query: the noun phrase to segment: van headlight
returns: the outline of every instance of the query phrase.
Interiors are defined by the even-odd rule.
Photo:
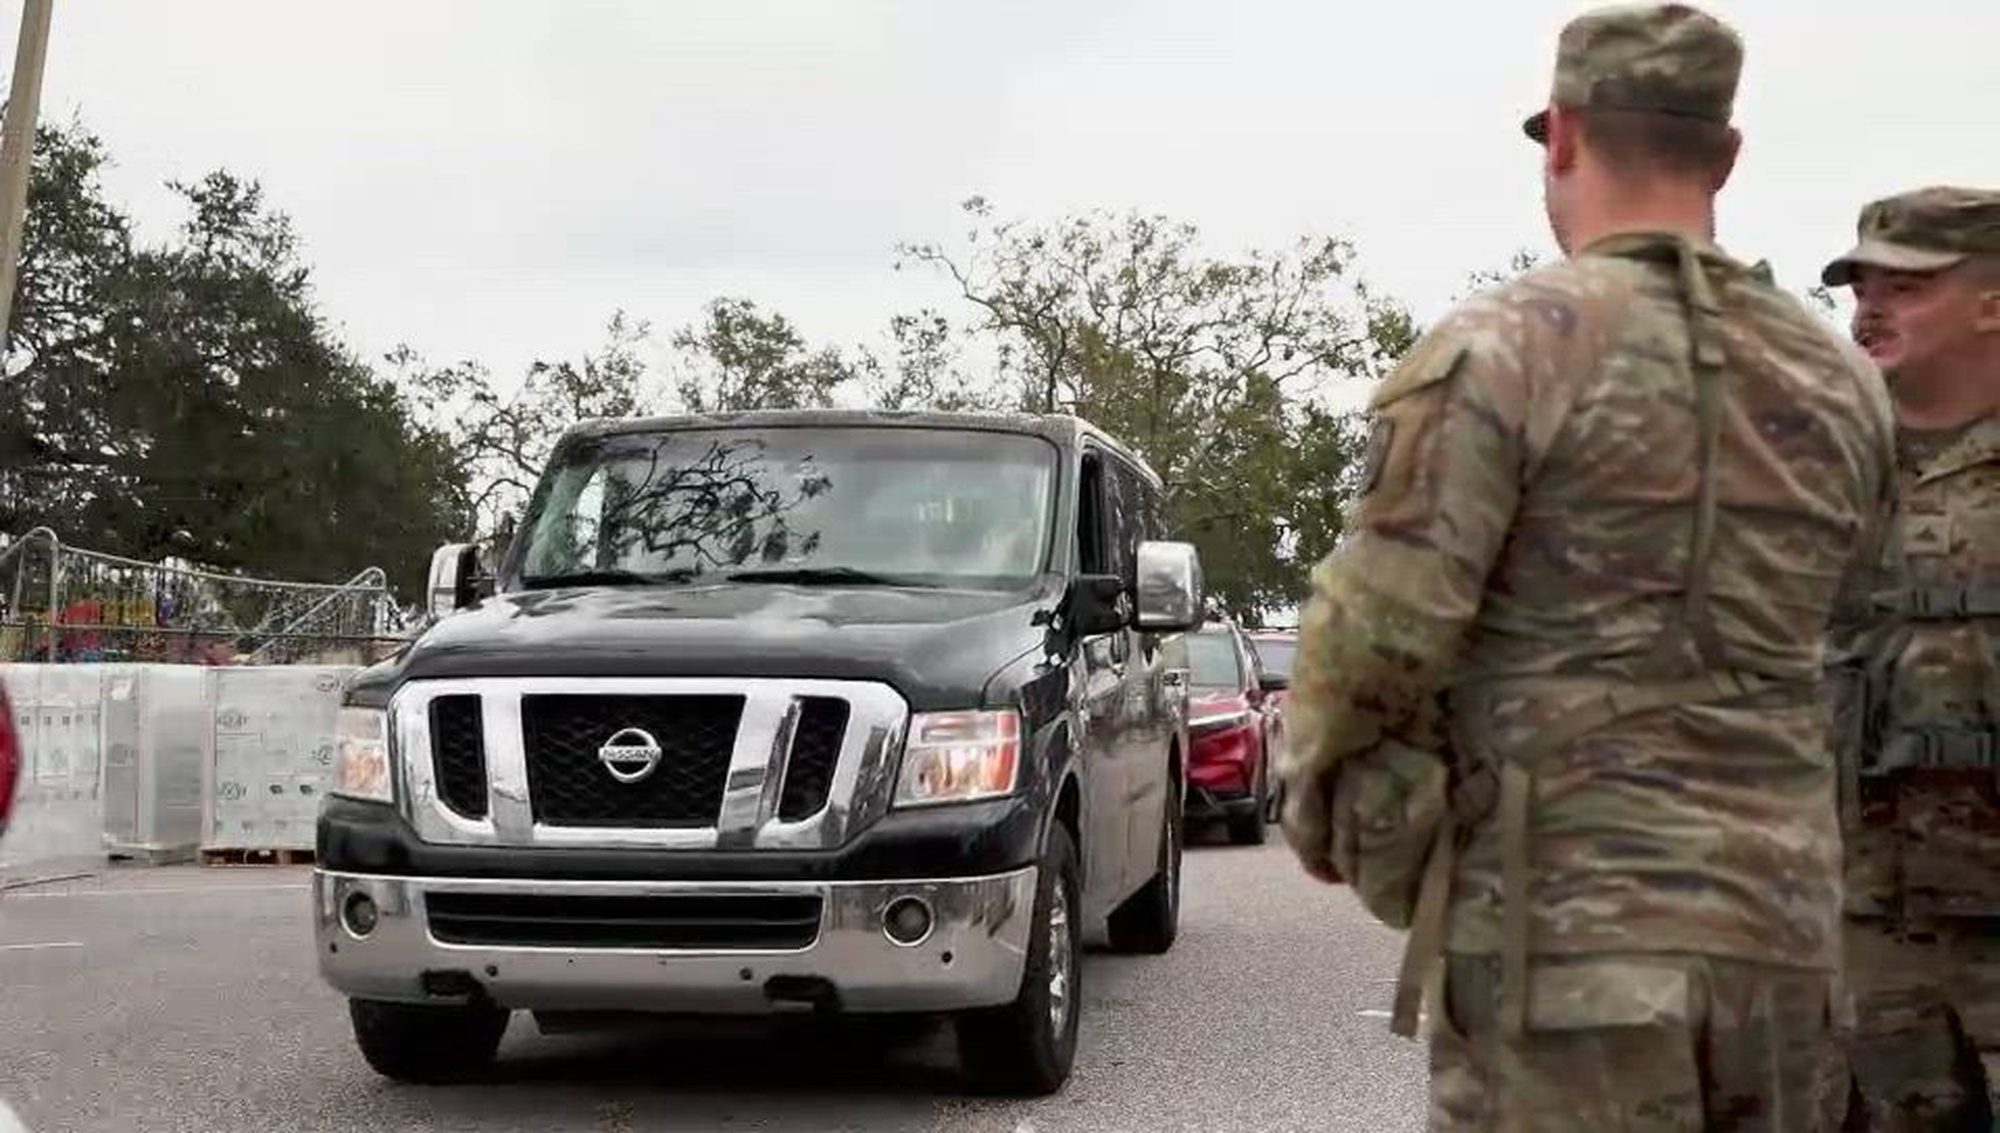
[[[393,802],[393,780],[386,711],[377,708],[343,707],[338,711],[335,749],[330,790],[334,794],[366,801]]]
[[[900,768],[894,800],[899,807],[972,801],[1007,795],[1016,789],[1020,757],[1021,715],[1012,709],[997,710],[921,713],[912,718]]]

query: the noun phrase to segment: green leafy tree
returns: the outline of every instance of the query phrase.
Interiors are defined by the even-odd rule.
[[[535,361],[511,392],[503,392],[485,366],[470,358],[435,367],[406,346],[390,356],[402,382],[426,408],[426,418],[448,431],[463,479],[469,483],[478,536],[494,552],[507,539],[557,440],[570,426],[591,419],[618,419],[672,412],[706,413],[826,406],[858,379],[859,370],[832,347],[812,348],[790,320],[741,298],[720,298],[706,305],[701,322],[676,329],[667,340],[673,359],[672,375],[656,373],[646,356],[655,343],[651,324],[617,311],[606,324],[604,345],[576,361]]]
[[[684,365],[677,387],[682,409],[696,413],[824,407],[832,405],[836,395],[857,378],[854,368],[832,347],[812,349],[794,325],[781,314],[761,311],[750,299],[719,298],[707,305],[702,323],[680,329],[671,340]]]
[[[49,525],[69,542],[146,559],[183,558],[214,568],[320,581],[343,580],[372,565],[386,568],[399,588],[419,586],[429,546],[460,522],[465,502],[443,436],[416,421],[412,406],[333,337],[315,310],[310,273],[288,219],[269,205],[258,184],[221,170],[171,187],[188,212],[180,230],[161,244],[141,244],[124,216],[103,197],[99,177],[109,158],[99,138],[75,123],[39,129],[24,236],[23,267],[0,404],[0,529]]]
[[[1354,273],[1352,247],[1331,237],[1304,239],[1286,250],[1223,258],[1202,251],[1195,227],[1152,215],[1089,213],[1047,225],[995,220],[989,203],[976,197],[964,206],[976,223],[960,249],[918,243],[902,247],[898,265],[930,267],[949,281],[971,312],[959,331],[994,360],[987,383],[966,381],[955,367],[953,387],[989,403],[997,393],[1024,411],[1077,413],[1109,429],[1143,454],[1165,480],[1173,526],[1200,547],[1211,588],[1227,605],[1247,614],[1296,600],[1306,563],[1338,534],[1338,511],[1327,498],[1357,454],[1357,433],[1328,399],[1340,383],[1374,377],[1407,347],[1412,326],[1403,308],[1374,294]],[[918,396],[938,388],[934,381],[908,383]]]
[[[1454,302],[1460,301],[1508,282],[1541,265],[1542,261],[1538,254],[1528,249],[1522,248],[1515,251],[1504,266],[1481,268],[1470,272],[1464,285]]]
[[[890,410],[927,409],[942,411],[990,411],[1016,408],[1016,399],[967,355],[969,338],[937,311],[927,308],[913,314],[898,314],[891,319],[887,332],[888,348],[886,356],[864,347],[859,353],[857,376],[868,393],[871,404]]]
[[[651,336],[651,325],[618,311],[607,321],[603,346],[575,361],[534,361],[511,393],[500,392],[486,366],[470,358],[435,367],[406,344],[388,356],[398,381],[422,408],[422,418],[447,438],[457,479],[468,486],[468,526],[459,537],[503,543],[563,431],[578,422],[594,419],[619,419],[658,410],[658,399],[646,388],[650,371],[643,354]]]

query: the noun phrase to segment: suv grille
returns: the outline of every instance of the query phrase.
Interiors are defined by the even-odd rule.
[[[716,822],[744,700],[738,696],[527,695],[520,701],[529,788],[534,817],[538,822],[554,826],[699,827]],[[618,732],[636,727],[652,735],[663,751],[653,774],[634,784],[615,780],[599,757],[598,750]]]

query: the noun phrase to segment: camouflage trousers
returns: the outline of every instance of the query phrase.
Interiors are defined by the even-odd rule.
[[[1878,918],[1849,917],[1844,935],[1844,963],[1855,1006],[1855,1026],[1845,1041],[1851,1110],[1848,1129],[1903,1133],[1991,1129],[1995,1127],[1992,1093],[2000,1078],[2000,921],[1990,918],[1949,918],[1931,923],[1899,926]]]
[[[1530,981],[1528,1025],[1523,1035],[1510,1039],[1498,1030],[1500,973],[1497,957],[1452,955],[1445,962],[1443,1002],[1430,1029],[1430,1129],[1439,1133],[1623,1133],[1718,1130],[1797,1133],[1837,1130],[1840,1112],[1828,1083],[1839,1077],[1833,974],[1700,956],[1623,955],[1535,959]]]

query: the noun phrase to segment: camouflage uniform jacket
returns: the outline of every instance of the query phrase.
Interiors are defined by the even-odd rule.
[[[1846,829],[1849,912],[2000,916],[2000,807],[1996,807],[1993,729],[2000,724],[2000,417],[1990,417],[1940,441],[1906,433],[1905,457],[1899,477],[1901,562],[1886,569],[1878,594],[1891,617],[1853,647],[1870,671],[1866,763],[1900,770],[1856,783],[1863,801]]]
[[[1781,681],[1747,697],[1632,712],[1562,744],[1540,761],[1532,791],[1524,935],[1535,954],[1687,951],[1829,970],[1837,964],[1840,874],[1835,768],[1816,685],[1837,595],[1859,593],[1885,533],[1893,488],[1893,421],[1886,390],[1872,364],[1799,303],[1710,244],[1636,234],[1608,239],[1464,304],[1424,337],[1378,392],[1369,454],[1348,544],[1315,568],[1292,692],[1287,781],[1326,775],[1384,741],[1449,747],[1461,767],[1531,743],[1564,714],[1708,666]],[[1447,947],[1464,953],[1501,951],[1505,917],[1500,826],[1489,813],[1464,834],[1451,882]],[[1719,433],[1704,440],[1693,371],[1719,372]],[[1712,473],[1713,526],[1696,523],[1704,467]]]

